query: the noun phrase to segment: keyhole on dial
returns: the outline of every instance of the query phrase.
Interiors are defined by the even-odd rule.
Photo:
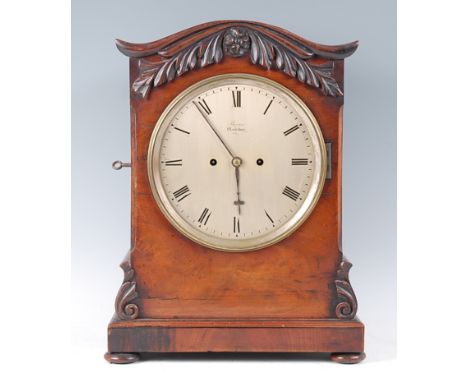
[[[217,160],[215,159],[211,159],[210,162],[211,166],[215,166],[217,164]]]
[[[264,162],[263,159],[259,158],[256,162],[258,166],[262,166]]]

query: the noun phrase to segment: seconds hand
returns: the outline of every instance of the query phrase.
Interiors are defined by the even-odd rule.
[[[233,155],[233,154],[221,137],[211,121],[205,114],[202,110],[201,106],[199,106],[194,100],[192,102],[215,134],[219,140],[223,145],[231,157],[232,161],[231,162],[235,169],[236,184],[237,196],[237,200],[233,204],[238,206],[238,210],[239,216],[241,213],[241,205],[246,203],[240,199],[240,189],[239,191],[240,175],[239,168],[242,163],[242,159]]]

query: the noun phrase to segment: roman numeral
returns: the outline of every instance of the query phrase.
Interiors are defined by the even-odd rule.
[[[299,129],[299,125],[296,125],[287,130],[282,133],[286,136]]]
[[[204,99],[203,98],[202,102],[198,101],[198,103],[203,109],[207,115],[211,114],[212,112],[211,110]]]
[[[182,166],[182,159],[176,159],[178,160],[174,160],[166,161],[164,162],[166,166]]]
[[[240,220],[238,218],[234,217],[233,220],[233,232],[238,234],[239,232],[240,234]]]
[[[270,101],[265,110],[263,114],[265,115],[270,107],[273,101],[274,100],[270,100]]]
[[[176,197],[177,202],[179,202],[186,198],[187,196],[191,195],[190,191],[187,185],[185,186],[184,186],[178,190],[174,192],[173,193],[175,199]]]
[[[211,212],[206,208],[205,207],[198,221],[201,224],[206,225],[211,215]]]
[[[190,134],[191,133],[187,131],[174,126],[174,129],[186,134]]]
[[[290,198],[295,201],[297,201],[297,200],[300,195],[300,193],[294,190],[288,186],[286,186],[283,191],[282,194]]]
[[[291,159],[291,164],[294,165],[308,165],[308,159],[306,158],[293,158],[295,159]]]
[[[274,221],[267,212],[265,209],[264,211],[267,217],[271,222],[274,226]]]
[[[238,90],[234,91],[233,89],[232,94],[234,107],[241,107],[241,91]]]

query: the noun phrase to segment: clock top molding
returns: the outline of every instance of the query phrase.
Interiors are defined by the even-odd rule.
[[[334,74],[334,61],[343,59],[354,53],[358,46],[358,41],[345,44],[332,46],[319,44],[305,39],[281,28],[263,23],[247,21],[226,20],[201,24],[153,42],[138,44],[116,40],[117,48],[125,55],[139,60],[138,73],[132,84],[132,91],[143,98],[147,98],[152,89],[172,81],[190,71],[222,62],[225,56],[238,57],[248,56],[251,63],[267,69],[278,70],[314,88],[319,88],[325,96],[338,97],[344,95]]]

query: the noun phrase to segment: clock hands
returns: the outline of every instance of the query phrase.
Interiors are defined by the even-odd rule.
[[[192,102],[195,106],[204,119],[215,134],[226,150],[229,154],[232,159],[231,163],[235,167],[236,187],[237,199],[234,203],[234,205],[238,206],[238,210],[239,216],[241,213],[241,205],[246,203],[240,199],[240,191],[239,187],[240,179],[240,173],[239,168],[242,163],[242,159],[234,155],[227,145],[223,140],[214,125],[208,117],[203,111],[201,106],[194,101]]]

